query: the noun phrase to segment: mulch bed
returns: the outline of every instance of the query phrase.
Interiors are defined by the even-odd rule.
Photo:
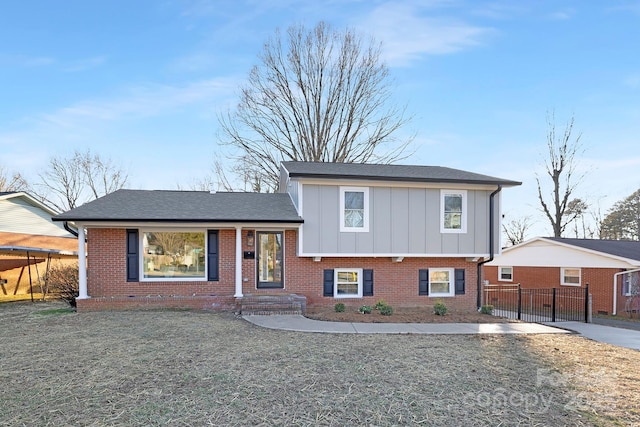
[[[404,307],[394,308],[393,315],[382,315],[378,310],[374,310],[369,314],[363,314],[358,312],[358,307],[346,307],[345,312],[336,312],[333,307],[308,307],[305,316],[316,320],[344,322],[381,323],[505,323],[511,320],[495,316],[484,314],[477,312],[449,311],[443,316],[434,314],[432,307]]]

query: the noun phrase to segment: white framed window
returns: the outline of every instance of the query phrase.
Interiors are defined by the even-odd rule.
[[[363,295],[363,269],[358,269],[341,268],[337,269],[334,269],[334,298],[361,298]]]
[[[140,243],[141,281],[203,281],[207,279],[207,267],[206,256],[207,252],[206,241],[206,232],[202,230],[190,231],[146,230],[140,230],[142,236]]]
[[[455,295],[454,279],[455,277],[453,268],[429,268],[429,291],[428,295],[431,297],[447,297]]]
[[[369,188],[365,187],[340,187],[340,232],[369,232]]]
[[[640,294],[639,290],[640,282],[640,271],[635,271],[627,273],[622,275],[622,295],[627,296],[632,296]]]
[[[581,268],[561,268],[561,285],[568,286],[580,286],[581,282]]]
[[[513,267],[498,267],[499,271],[498,278],[499,281],[513,281]]]
[[[466,233],[467,217],[467,194],[466,190],[441,190],[441,233]]]

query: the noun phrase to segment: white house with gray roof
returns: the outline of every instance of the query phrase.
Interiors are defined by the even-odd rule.
[[[485,264],[485,278],[494,284],[519,284],[523,288],[584,288],[588,285],[592,296],[593,312],[604,314],[616,314],[631,310],[640,311],[640,292],[638,280],[640,276],[640,241],[540,237],[536,237],[520,244],[506,248],[491,262]]]
[[[480,266],[500,251],[501,189],[521,184],[514,181],[443,167],[295,162],[283,162],[281,168],[279,192],[275,194],[121,190],[55,217],[56,221],[72,222],[87,238],[89,267],[81,266],[79,308],[96,309],[113,307],[161,305],[184,305],[205,308],[230,308],[250,298],[295,296],[305,299],[308,305],[334,305],[338,300],[352,306],[373,305],[379,298],[398,306],[432,305],[435,299],[445,298],[451,307],[473,309],[479,304]]]

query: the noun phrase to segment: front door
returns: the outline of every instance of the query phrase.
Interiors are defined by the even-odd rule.
[[[284,288],[283,275],[284,268],[283,245],[283,232],[257,232],[257,269],[258,275],[257,288]]]

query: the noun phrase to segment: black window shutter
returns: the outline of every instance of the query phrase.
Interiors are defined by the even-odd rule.
[[[332,297],[334,294],[334,271],[335,270],[331,269],[324,270],[323,291],[323,296],[328,297]]]
[[[374,286],[373,275],[373,270],[371,269],[366,269],[364,270],[363,271],[363,296],[372,296],[374,295],[374,291],[373,286]]]
[[[429,270],[427,269],[420,269],[419,272],[419,295],[428,295],[429,293]]]
[[[208,274],[207,281],[219,281],[219,247],[218,230],[209,230],[207,236],[207,262]]]
[[[455,269],[455,294],[458,295],[464,295],[465,293],[465,269]]]
[[[139,246],[138,233],[138,229],[126,229],[127,236],[126,249],[126,270],[127,282],[139,282],[139,257],[138,250]]]

